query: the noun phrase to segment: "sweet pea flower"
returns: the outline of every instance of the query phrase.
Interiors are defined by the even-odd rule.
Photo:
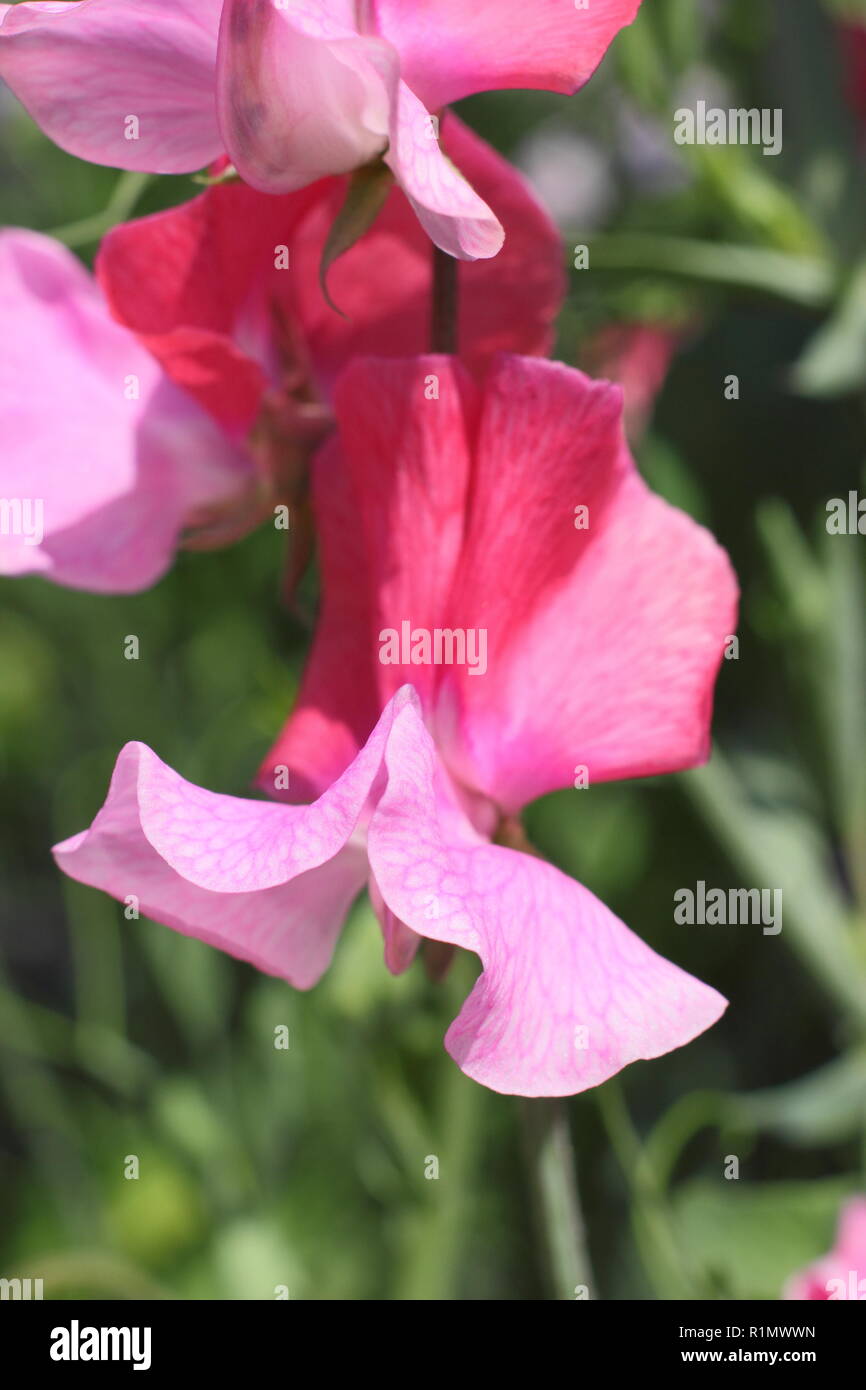
[[[438,146],[436,112],[473,92],[524,87],[573,93],[589,79],[616,33],[634,19],[641,0],[594,0],[584,8],[565,0],[486,0],[240,0],[87,0],[0,6],[0,74],[50,137],[72,153],[100,164],[161,173],[189,172],[204,167],[226,151],[242,178],[268,194],[297,190],[325,176],[348,173],[381,157],[388,164],[430,237],[442,249],[465,260],[494,256],[502,245],[503,229],[492,211]]]
[[[292,395],[301,407],[327,405],[340,370],[356,355],[417,355],[429,349],[432,270],[428,241],[400,192],[393,188],[375,225],[329,269],[329,291],[341,314],[327,304],[318,279],[327,236],[346,194],[346,180],[333,178],[296,193],[271,198],[239,183],[216,184],[188,203],[117,227],[103,239],[95,270],[115,317],[135,333],[177,384],[191,392],[226,428],[246,435],[265,411],[274,417]],[[498,350],[539,356],[549,352],[566,285],[561,236],[520,173],[451,113],[441,127],[443,148],[462,165],[508,227],[508,243],[497,259],[460,268],[459,354],[473,370],[483,367]]]
[[[114,322],[91,275],[63,245],[31,231],[0,230],[0,315],[5,326],[0,353],[0,433],[4,442],[0,469],[0,575],[37,573],[62,585],[101,592],[132,592],[153,584],[169,566],[182,532],[204,510],[218,512],[229,503],[241,510],[256,481],[252,463],[197,403],[172,383],[131,332]]]
[[[590,783],[690,767],[707,757],[713,684],[736,610],[736,584],[726,557],[706,531],[647,491],[623,441],[620,390],[558,364],[502,355],[476,380],[452,357],[356,361],[335,392],[339,431],[317,455],[312,486],[322,549],[323,607],[298,706],[260,776],[273,796],[287,784],[294,803],[246,801],[191,786],[143,744],[130,743],[119,756],[106,803],[88,830],[55,847],[56,862],[72,877],[122,898],[135,894],[144,913],[305,989],[313,985],[329,964],[349,904],[367,882],[382,924],[388,968],[405,970],[422,939],[475,952],[483,970],[446,1038],[446,1049],[467,1074],[493,1090],[530,1096],[571,1094],[599,1084],[629,1063],[683,1045],[716,1021],[726,1005],[717,992],[658,956],[583,887],[516,844],[515,818],[527,803],[585,773]]]
[[[4,438],[0,491],[10,517],[0,533],[0,573],[37,572],[73,587],[112,592],[146,589],[168,568],[177,546],[208,548],[238,539],[285,504],[294,513],[291,582],[310,550],[301,512],[309,457],[333,425],[329,402],[338,368],[358,351],[421,351],[427,343],[432,271],[426,238],[403,198],[393,190],[375,227],[332,269],[332,288],[351,317],[345,320],[325,303],[317,275],[322,248],[345,182],[332,178],[296,194],[270,198],[240,184],[215,186],[187,204],[118,227],[107,236],[96,262],[101,291],[70,252],[38,234],[6,231],[0,239],[3,320],[12,327],[0,345],[0,429]],[[529,353],[547,351],[565,286],[560,241],[551,221],[507,163],[453,117],[447,135],[512,228],[507,249],[495,261],[466,265],[462,278],[461,337],[467,363],[478,369],[500,348]],[[40,516],[47,534],[37,538]]]
[[[845,1203],[840,1214],[835,1244],[830,1252],[790,1279],[782,1294],[783,1299],[797,1301],[817,1301],[866,1300],[866,1196],[854,1196]]]

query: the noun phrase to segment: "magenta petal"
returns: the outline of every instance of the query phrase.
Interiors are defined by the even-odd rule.
[[[396,80],[397,56],[382,40],[357,35],[349,6],[306,0],[279,8],[270,0],[225,0],[220,35],[218,70],[218,104],[225,143],[235,166],[250,185],[266,193],[293,192],[324,176],[349,172],[383,152],[387,141],[390,84],[380,73]]]
[[[446,1048],[467,1074],[495,1091],[530,1096],[569,1095],[599,1084],[636,1059],[656,1057],[692,1040],[720,1017],[726,1004],[719,994],[657,955],[585,889],[543,861],[484,842],[457,811],[428,736],[414,707],[406,707],[396,718],[386,751],[388,785],[374,812],[369,829],[369,861],[384,900],[395,917],[423,936],[464,947],[481,957],[483,972],[446,1037]]]
[[[25,3],[0,11],[0,74],[36,121],[58,146],[90,162],[157,173],[182,173],[202,168],[221,152],[214,93],[220,0],[84,0],[78,4]]]
[[[533,88],[572,93],[589,79],[617,32],[635,18],[641,0],[594,0],[580,8],[571,0],[441,0],[376,0],[375,8],[379,31],[400,50],[402,76],[432,110],[479,91],[515,88]]]
[[[120,753],[105,804],[88,830],[54,847],[57,863],[72,878],[103,890],[122,901],[134,894],[144,914],[304,988],[314,984],[328,964],[346,909],[365,881],[366,867],[362,840],[354,837],[382,765],[384,747],[396,713],[416,697],[408,690],[399,693],[384,712],[363,750],[343,775],[314,805],[299,807],[253,801],[212,793],[185,781],[143,744],[130,743]]]
[[[443,680],[442,709],[452,700],[464,747],[452,753],[452,770],[512,812],[554,788],[573,786],[577,768],[587,768],[589,782],[660,774],[696,765],[707,758],[714,683],[730,636],[736,631],[737,583],[726,554],[705,529],[649,491],[639,475],[623,437],[621,390],[555,363],[503,356],[488,373],[474,463],[472,512],[448,615],[455,627],[489,629],[489,672],[480,680],[457,671]]]
[[[167,569],[188,515],[200,506],[224,501],[246,485],[249,464],[196,404],[170,384],[132,334],[113,321],[91,276],[64,246],[36,233],[8,229],[0,234],[0,315],[7,329],[0,343],[0,496],[39,511],[41,527],[5,528],[0,537],[0,575],[36,571],[59,583],[99,592],[130,592],[149,586]]]

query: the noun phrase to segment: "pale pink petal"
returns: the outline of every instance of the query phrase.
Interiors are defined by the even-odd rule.
[[[0,530],[0,574],[39,572],[61,584],[99,591],[129,592],[148,586],[167,568],[188,515],[201,505],[223,501],[245,486],[249,465],[199,407],[169,383],[133,335],[113,321],[89,273],[65,247],[37,233],[10,230],[0,233],[0,315],[6,328],[0,344],[0,431],[4,440],[0,468],[0,498],[28,506],[30,518],[41,515],[41,535],[8,522]]]
[[[390,144],[384,160],[393,171],[423,226],[437,247],[457,258],[470,261],[494,257],[503,245],[505,233],[497,218],[442,150],[438,138],[438,126],[419,99],[403,81],[396,87],[391,123]]]
[[[347,6],[304,0],[280,8],[270,0],[225,0],[220,35],[217,94],[224,141],[235,166],[248,183],[264,192],[281,193],[296,190],[324,176],[349,172],[372,159],[386,148],[388,126],[389,84],[380,73],[396,74],[397,56],[381,39],[358,36]]]
[[[430,739],[413,705],[397,713],[385,753],[388,783],[369,825],[369,861],[383,899],[396,918],[420,935],[467,949],[480,956],[483,972],[446,1037],[447,1050],[469,1076],[495,1091],[530,1096],[570,1095],[599,1084],[636,1059],[656,1057],[690,1041],[720,1018],[726,1003],[718,993],[655,954],[586,890],[543,861],[485,843],[456,809]]]
[[[83,0],[79,3],[26,3],[7,8],[0,20],[0,74],[44,131],[64,150],[96,163],[157,173],[182,173],[202,168],[222,151],[214,93],[220,0]]]
[[[488,631],[487,675],[472,678],[466,669],[445,672],[438,698],[437,728],[451,730],[449,763],[459,776],[513,812],[549,790],[573,785],[578,769],[587,768],[589,782],[658,774],[696,765],[708,756],[714,682],[736,622],[737,586],[728,558],[707,531],[650,492],[637,473],[623,437],[621,391],[555,363],[503,357],[488,375],[474,465],[471,518],[448,613],[453,626]]]
[[[101,889],[122,900],[134,894],[145,914],[304,988],[313,984],[328,964],[345,912],[367,877],[362,836],[364,812],[381,772],[384,750],[396,712],[416,699],[407,689],[388,706],[364,748],[341,778],[313,805],[301,807],[251,801],[209,792],[184,781],[143,744],[129,744],[120,754],[105,805],[89,829],[54,848],[57,862],[71,877]]]
[[[641,0],[590,0],[584,8],[569,0],[374,0],[378,31],[400,51],[402,77],[431,110],[479,91],[516,88],[533,88],[572,93],[590,78],[617,32],[635,18]]]

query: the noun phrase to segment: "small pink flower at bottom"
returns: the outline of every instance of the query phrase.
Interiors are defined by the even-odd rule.
[[[866,1196],[853,1196],[842,1206],[835,1243],[830,1252],[789,1280],[782,1294],[783,1299],[799,1301],[866,1301]]]
[[[499,357],[478,385],[452,358],[430,357],[407,361],[365,360],[350,367],[335,393],[340,436],[321,451],[314,468],[314,500],[322,546],[323,608],[299,703],[262,775],[262,786],[312,801],[302,805],[247,802],[193,788],[142,745],[128,745],[119,759],[107,802],[90,829],[54,850],[65,872],[122,898],[135,893],[144,913],[305,988],[315,983],[329,962],[348,906],[366,882],[383,927],[386,963],[394,973],[406,968],[423,938],[478,955],[483,971],[446,1038],[446,1048],[466,1073],[495,1090],[532,1096],[572,1094],[600,1083],[629,1063],[682,1046],[717,1020],[726,1005],[718,993],[658,956],[585,889],[548,863],[503,843],[513,819],[528,802],[585,774],[589,782],[690,767],[706,757],[714,680],[735,618],[737,589],[727,558],[706,531],[647,491],[622,439],[621,391],[551,362]]]

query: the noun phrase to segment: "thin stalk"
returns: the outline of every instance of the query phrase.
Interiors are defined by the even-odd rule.
[[[614,1080],[597,1089],[595,1095],[606,1131],[630,1190],[634,1235],[645,1271],[659,1298],[663,1300],[692,1299],[712,1296],[698,1287],[692,1273],[686,1270],[668,1206],[629,1114],[619,1084]]]
[[[431,349],[432,353],[454,355],[458,350],[458,307],[459,281],[457,260],[434,245],[433,250],[433,275],[431,317]]]
[[[594,1297],[594,1282],[576,1179],[576,1164],[565,1105],[559,1100],[527,1100],[522,1104],[527,1153],[536,1217],[544,1246],[551,1296],[556,1300],[579,1300]]]

